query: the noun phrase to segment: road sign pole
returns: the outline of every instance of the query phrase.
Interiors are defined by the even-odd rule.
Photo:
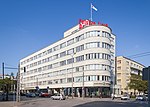
[[[150,107],[150,65],[148,68],[148,107]]]

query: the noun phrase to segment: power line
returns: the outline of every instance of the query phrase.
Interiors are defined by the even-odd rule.
[[[133,57],[131,58],[137,58],[142,57],[149,56],[150,54],[144,54],[146,55],[141,55]]]
[[[150,54],[150,50],[149,52],[145,52],[137,54],[126,56],[129,57],[136,57],[141,56],[139,57],[143,56],[148,55]]]

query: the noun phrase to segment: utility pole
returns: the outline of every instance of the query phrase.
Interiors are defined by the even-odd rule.
[[[148,107],[150,107],[150,65],[148,68]]]
[[[18,70],[17,83],[17,96],[16,101],[19,102],[20,102],[20,63],[18,66]]]
[[[4,79],[4,61],[2,64],[2,69],[3,81]]]
[[[4,61],[2,64],[2,71],[3,81],[4,79]],[[4,89],[5,91],[4,87],[5,89],[5,84],[2,85],[3,89],[3,91],[2,89],[3,93],[4,93]],[[2,100],[4,101],[4,94],[3,95],[2,98],[3,96]]]

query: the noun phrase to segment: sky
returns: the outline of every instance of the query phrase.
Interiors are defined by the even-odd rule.
[[[2,62],[4,62],[6,67],[13,67],[18,68],[19,60],[45,47],[50,45],[55,42],[63,38],[63,33],[67,30],[78,24],[79,19],[90,19],[90,2],[99,10],[97,11],[93,11],[93,21],[98,22],[107,23],[112,30],[112,33],[116,35],[116,56],[121,56],[130,57],[134,60],[146,66],[150,66],[150,55],[145,55],[147,56],[142,55],[143,57],[132,58],[131,56],[146,52],[150,54],[150,11],[149,13],[150,7],[150,0],[0,0],[0,75],[2,71]],[[17,70],[10,69],[5,69],[5,73],[9,74],[12,72],[16,73]]]

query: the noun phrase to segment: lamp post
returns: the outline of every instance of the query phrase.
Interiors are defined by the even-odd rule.
[[[82,98],[86,97],[85,96],[84,83],[84,71],[83,69],[83,73],[82,77],[83,75],[82,80]]]
[[[73,81],[74,83],[73,79],[74,81],[73,76],[73,65],[74,59],[73,58],[75,57],[73,57],[76,53],[72,52],[74,53],[68,55],[71,55],[72,59],[72,77],[71,75],[72,79],[72,100],[74,95],[73,88]]]

